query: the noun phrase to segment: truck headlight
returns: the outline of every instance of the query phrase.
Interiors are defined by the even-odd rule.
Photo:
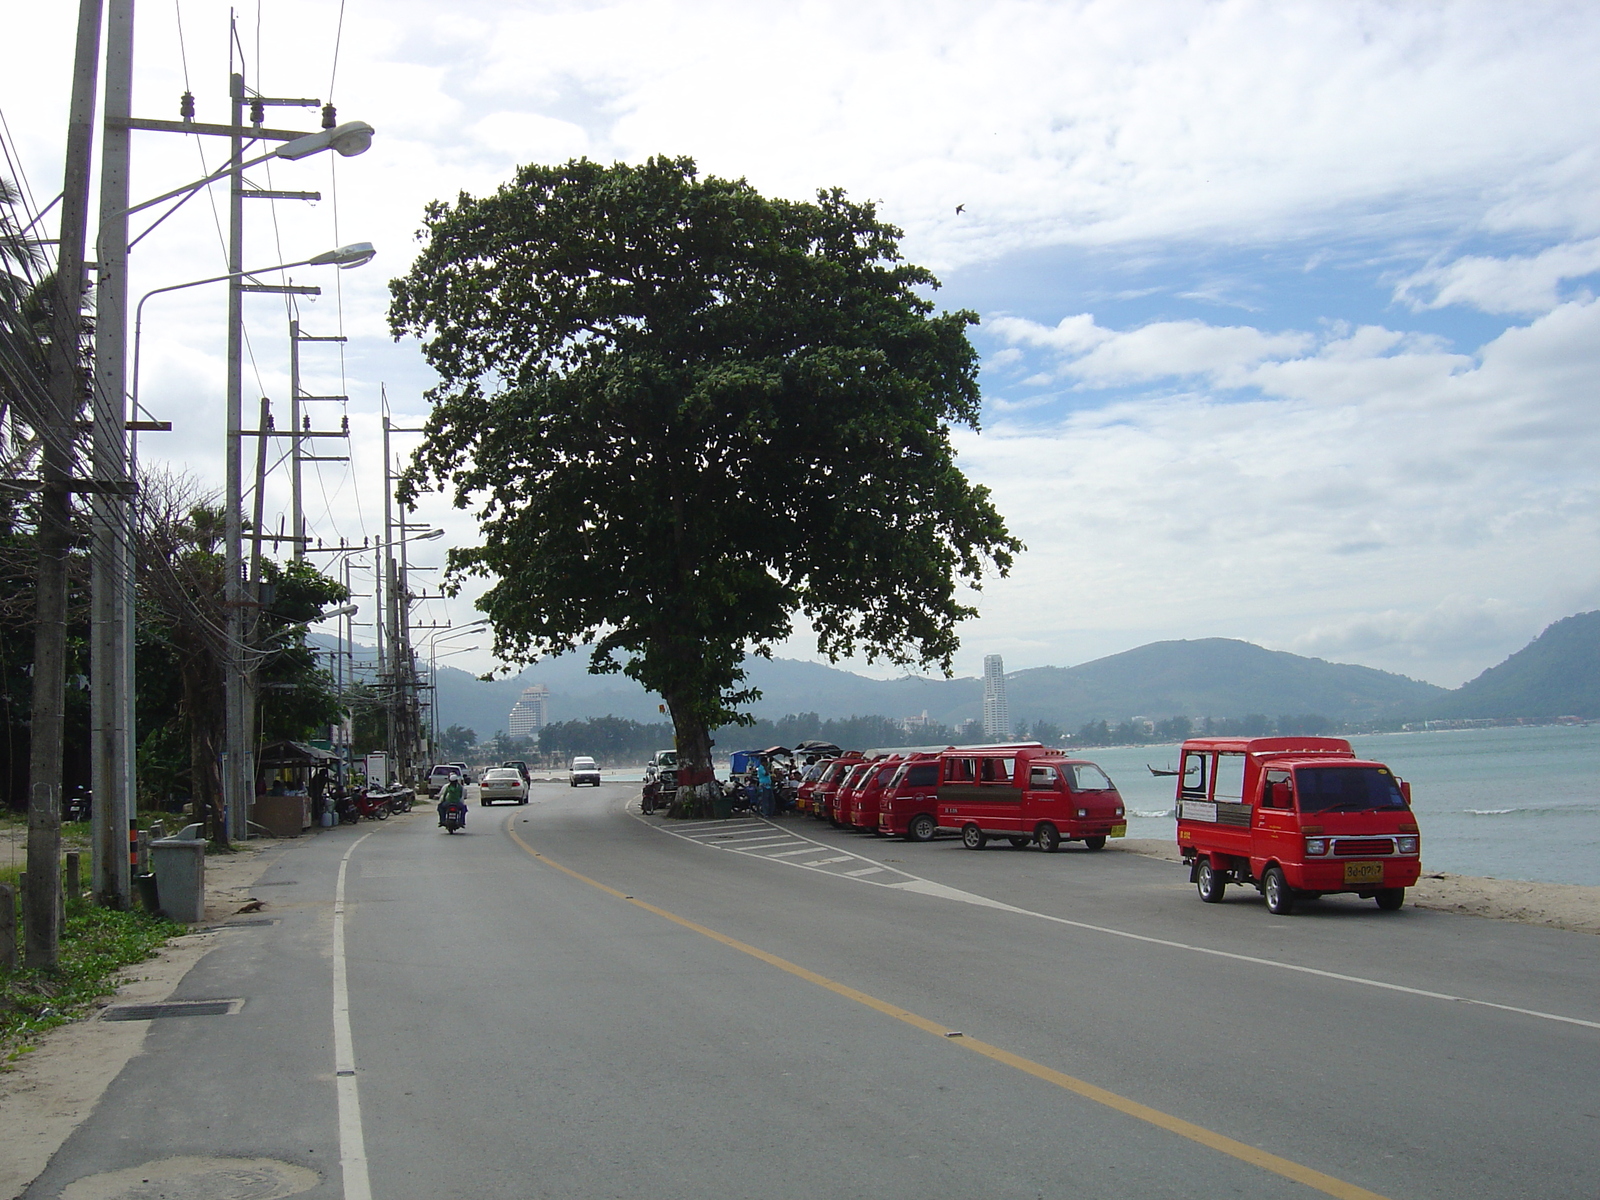
[[[1305,844],[1305,851],[1308,856],[1321,856],[1328,854],[1328,838],[1307,838]]]
[[[1076,813],[1077,817],[1082,818],[1086,818],[1088,814],[1086,808],[1077,808]]]
[[[1115,815],[1119,817],[1124,816],[1124,808],[1121,806],[1117,806],[1115,810]]]
[[[1407,835],[1396,838],[1396,847],[1397,853],[1407,855],[1417,854],[1419,849],[1419,837],[1415,835]]]

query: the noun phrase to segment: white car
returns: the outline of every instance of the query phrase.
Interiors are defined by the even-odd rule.
[[[569,776],[569,786],[575,787],[582,783],[587,783],[600,787],[601,781],[600,769],[593,758],[580,756],[572,758]]]
[[[518,771],[513,768],[493,768],[485,771],[479,785],[480,806],[487,806],[496,801],[509,800],[518,804],[528,804],[527,788]]]

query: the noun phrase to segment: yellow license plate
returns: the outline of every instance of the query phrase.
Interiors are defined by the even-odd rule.
[[[1126,837],[1127,825],[1125,824],[1117,824],[1112,826],[1110,832],[1110,837]]]
[[[1379,862],[1345,862],[1344,867],[1344,882],[1348,884],[1355,883],[1362,883],[1383,882],[1383,864]]]

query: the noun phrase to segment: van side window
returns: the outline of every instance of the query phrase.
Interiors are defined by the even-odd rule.
[[[905,784],[910,787],[924,787],[936,785],[938,779],[938,766],[934,763],[926,763],[912,766],[907,773]]]
[[[1292,808],[1293,804],[1289,772],[1285,770],[1270,770],[1266,772],[1262,795],[1263,807],[1283,809]]]
[[[985,758],[981,762],[982,771],[981,782],[1006,784],[1011,783],[1015,759]]]
[[[1059,777],[1056,768],[1047,766],[1033,766],[1030,771],[1030,788],[1034,790],[1050,790],[1057,789]]]
[[[1184,796],[1191,799],[1204,800],[1207,794],[1206,755],[1196,752],[1189,752],[1184,755],[1182,764],[1181,789]]]
[[[1229,752],[1218,753],[1215,769],[1214,790],[1213,799],[1218,802],[1244,803],[1244,781],[1246,757],[1243,753]]]
[[[1098,791],[1111,791],[1115,788],[1107,775],[1095,764],[1071,764],[1068,769],[1071,773],[1072,790],[1077,792]]]
[[[946,760],[945,782],[974,782],[976,775],[976,760],[972,758],[951,758]]]

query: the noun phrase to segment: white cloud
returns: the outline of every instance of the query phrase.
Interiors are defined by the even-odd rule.
[[[1416,310],[1433,309],[1459,304],[1498,314],[1530,314],[1550,311],[1561,302],[1560,285],[1564,281],[1600,272],[1600,238],[1555,245],[1535,255],[1509,257],[1465,256],[1446,263],[1432,264],[1402,279],[1395,289],[1395,298]]]
[[[1600,491],[1591,466],[1600,456],[1600,413],[1592,403],[1592,379],[1600,369],[1600,303],[1570,304],[1494,340],[1475,358],[1446,354],[1375,331],[1362,331],[1282,360],[1234,371],[1259,389],[1255,398],[1228,401],[1206,389],[1116,401],[1043,427],[1002,416],[981,435],[960,438],[963,463],[993,494],[1029,550],[1010,579],[989,585],[965,652],[974,659],[994,636],[1031,638],[1051,646],[1039,662],[1065,662],[1107,651],[1108,631],[1123,630],[1123,647],[1152,636],[1229,636],[1338,656],[1452,685],[1470,677],[1569,611],[1576,593],[1591,594],[1600,530]]]

